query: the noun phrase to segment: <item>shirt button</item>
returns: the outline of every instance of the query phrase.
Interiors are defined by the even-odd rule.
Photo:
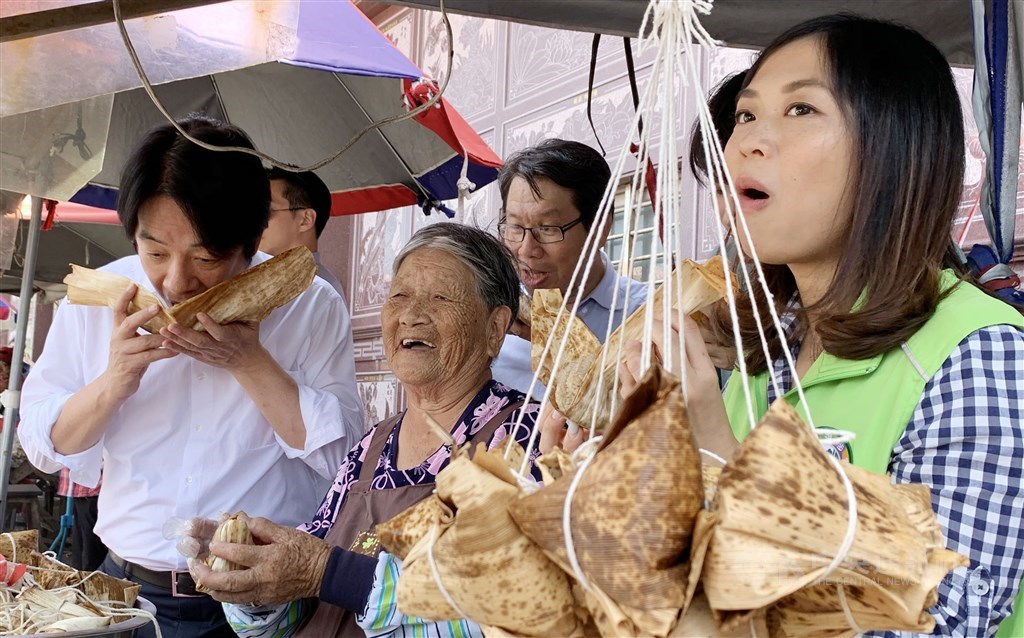
[[[203,425],[197,425],[196,424],[195,429],[197,432],[201,432],[203,429]]]
[[[186,483],[190,484],[193,482],[193,478],[191,476],[187,476],[189,477],[186,477]]]
[[[990,590],[990,586],[988,582],[984,580],[977,580],[972,583],[971,588],[974,594],[981,596],[988,594]]]
[[[196,375],[197,380],[203,381],[206,377],[205,373],[201,372]]]

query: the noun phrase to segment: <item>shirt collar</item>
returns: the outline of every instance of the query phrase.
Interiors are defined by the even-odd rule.
[[[593,290],[581,301],[584,303],[592,300],[604,308],[609,310],[611,309],[618,279],[618,274],[605,252],[600,250],[599,255],[604,268],[604,275]],[[621,304],[625,301],[620,293],[619,303]]]

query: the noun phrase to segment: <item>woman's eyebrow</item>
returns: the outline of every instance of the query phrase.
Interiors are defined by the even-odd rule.
[[[817,79],[810,78],[793,81],[783,86],[782,93],[791,93],[800,89],[809,87],[829,90],[829,87]],[[741,98],[757,98],[758,92],[748,87],[740,90],[737,94],[737,100]]]

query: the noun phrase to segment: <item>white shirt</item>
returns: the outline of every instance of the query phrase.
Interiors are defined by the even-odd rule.
[[[143,377],[138,391],[119,408],[97,445],[80,453],[65,456],[55,451],[49,435],[67,400],[106,369],[113,317],[111,308],[62,304],[56,314],[43,353],[24,384],[19,438],[32,464],[49,473],[67,466],[74,482],[93,487],[104,470],[95,531],[109,548],[127,560],[158,571],[185,568],[185,559],[175,551],[175,540],[165,539],[161,529],[173,516],[182,519],[242,511],[293,526],[311,518],[351,446],[363,433],[362,412],[355,381],[352,337],[349,313],[333,289],[319,278],[293,301],[274,311],[260,325],[260,342],[298,385],[300,408],[306,430],[305,449],[292,448],[277,435],[230,372],[199,362],[183,354],[153,363]],[[131,255],[100,269],[126,276],[153,291],[137,257]],[[256,253],[253,265],[269,259],[265,253]]]
[[[607,255],[601,250],[600,255],[605,269],[604,274],[593,290],[580,303],[577,314],[584,323],[597,337],[600,342],[604,343],[610,322],[613,330],[646,301],[647,295],[646,284],[618,274]],[[531,343],[512,334],[506,336],[499,354],[492,363],[492,377],[504,385],[526,393],[533,377],[531,353]],[[546,389],[539,380],[534,387],[533,396],[539,401]],[[613,309],[613,298],[618,290]]]
[[[343,304],[345,304],[345,297],[343,288],[341,283],[333,273],[322,263],[319,252],[312,252],[317,268],[316,275],[326,281],[339,295]]]

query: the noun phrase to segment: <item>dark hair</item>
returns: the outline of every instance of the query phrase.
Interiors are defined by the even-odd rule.
[[[517,316],[519,309],[520,285],[514,259],[509,249],[494,236],[480,229],[458,223],[442,222],[429,225],[415,232],[394,260],[393,273],[397,273],[404,260],[412,253],[419,249],[432,248],[446,251],[466,265],[475,275],[479,294],[489,311],[505,305],[511,310],[510,326]]]
[[[286,183],[282,193],[291,208],[310,208],[316,212],[315,232],[318,239],[330,218],[332,201],[330,191],[321,178],[312,172],[303,172],[299,173],[285,170],[274,166],[268,172],[268,177],[271,181],[276,180],[281,180]]]
[[[735,126],[735,116],[737,96],[745,82],[746,71],[742,71],[726,77],[718,86],[713,89],[707,102],[712,121],[723,149],[731,136]],[[703,145],[703,139],[698,120],[692,126],[690,143],[689,164],[691,171],[695,177],[702,185],[706,185],[708,171]]]
[[[944,294],[939,287],[941,268],[953,265],[949,233],[961,196],[965,162],[962,112],[950,67],[936,47],[914,30],[896,24],[850,15],[832,15],[809,20],[782,34],[764,50],[746,76],[746,86],[769,57],[785,45],[807,37],[819,38],[824,66],[830,74],[831,89],[842,109],[855,147],[850,191],[852,212],[834,281],[820,301],[802,309],[799,324],[806,331],[808,312],[813,313],[815,329],[828,353],[851,360],[870,358],[900,345],[929,319]],[[768,364],[761,350],[750,303],[740,304],[740,324],[748,366],[752,372],[764,370]],[[789,267],[764,265],[766,281],[781,311],[798,289]],[[753,288],[753,301],[766,315],[768,301],[758,285]],[[778,335],[770,335],[770,356],[777,357],[782,350]]]
[[[269,182],[259,158],[242,152],[209,151],[187,140],[169,123],[150,131],[128,159],[122,172],[117,203],[118,215],[130,240],[134,241],[140,208],[154,196],[165,195],[173,199],[189,221],[203,247],[216,257],[227,257],[240,247],[246,260],[254,254],[269,217],[270,195]],[[238,127],[198,115],[191,115],[178,122],[184,130],[199,140],[219,146],[255,147],[249,137]]]
[[[581,222],[585,228],[590,229],[596,216],[611,174],[607,162],[596,150],[582,143],[559,139],[549,139],[537,145],[520,150],[507,159],[499,175],[499,187],[502,204],[502,218],[510,186],[515,177],[521,177],[526,180],[535,196],[540,196],[537,178],[545,178],[573,192],[573,202],[580,214]]]

